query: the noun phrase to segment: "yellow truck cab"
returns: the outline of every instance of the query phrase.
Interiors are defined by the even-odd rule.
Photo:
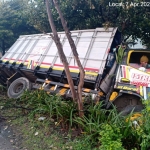
[[[141,99],[145,100],[148,99],[150,90],[150,60],[149,62],[150,54],[150,50],[144,49],[125,49],[124,51],[123,58],[121,64],[119,64],[116,74],[116,78],[115,80],[113,92],[112,92],[109,100],[115,105],[116,105],[118,110],[123,112],[124,113],[130,112],[133,109],[135,109],[135,111],[140,111],[143,107]],[[146,67],[142,67],[140,63],[141,58],[143,58],[144,56],[147,60],[145,61],[148,61]]]

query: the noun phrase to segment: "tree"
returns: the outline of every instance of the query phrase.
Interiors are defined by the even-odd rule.
[[[30,26],[28,23],[28,19],[26,14],[27,10],[26,11],[27,1],[25,0],[16,0],[12,1],[3,3],[0,3],[0,39],[0,49],[3,53],[4,56],[6,50],[11,46],[18,37],[20,34],[35,33],[37,32],[34,27]]]
[[[0,49],[1,49],[3,54],[5,54],[5,50],[12,44],[13,40],[13,34],[14,36],[11,26],[12,23],[13,25],[12,21],[12,18],[16,16],[15,15],[14,13],[12,14],[10,9],[11,8],[7,7],[6,2],[5,4],[1,3],[0,4],[0,21],[1,19],[0,24]],[[10,19],[9,20],[9,21],[6,20]],[[13,15],[10,15],[11,14]]]
[[[49,25],[48,18],[46,12],[46,10],[45,5],[43,0],[36,0],[34,1],[30,0],[29,3],[30,4],[26,7],[28,7],[28,11],[27,13],[29,20],[29,24],[41,32],[46,33],[50,31],[51,30]]]
[[[61,8],[63,14],[67,21],[68,28],[71,30],[82,29],[88,29],[100,27],[106,27],[104,28],[113,27],[117,27],[124,36],[128,37],[132,35],[132,39],[141,38],[144,44],[149,44],[150,37],[149,32],[150,34],[150,9],[147,5],[149,4],[147,3],[144,5],[141,0],[134,0],[136,1],[128,0],[96,0],[58,0],[59,3],[60,1],[60,10]],[[52,8],[52,13],[54,17],[54,21],[56,26],[59,31],[62,31],[63,29],[59,20],[59,17],[56,12],[53,6]],[[112,2],[115,3],[121,3],[122,1],[122,5],[117,7],[118,6],[111,6]],[[135,4],[139,3],[139,7],[134,7],[134,2]],[[43,16],[43,12],[41,15],[39,13],[39,19]],[[35,1],[39,3],[42,0],[37,0]]]
[[[62,46],[60,42],[60,40],[58,36],[57,32],[53,19],[51,10],[49,6],[49,2],[48,0],[44,0],[46,1],[46,5],[49,22],[52,30],[53,35],[51,35],[57,47],[59,55],[60,58],[62,63],[63,63],[66,74],[68,80],[68,84],[69,83],[73,98],[74,102],[76,99],[76,93],[74,88],[73,81],[71,77],[69,69],[67,60],[63,50]]]
[[[41,32],[46,33],[50,31],[51,31],[51,27],[50,29],[47,13],[46,8],[43,0],[33,0],[35,1],[30,0],[29,2],[28,9],[28,15],[27,13],[29,20],[29,24],[33,26],[38,30]],[[62,31],[63,29],[56,10],[53,8],[51,8],[51,9],[53,16],[53,20],[56,26],[58,31]]]
[[[75,45],[70,35],[70,33],[66,25],[66,24],[59,7],[57,2],[56,4],[56,1],[54,1],[56,7],[62,22],[63,28],[64,26],[65,32],[66,34],[70,44],[75,58],[80,69],[81,73],[80,77],[80,81],[78,89],[78,94],[80,95],[77,95],[75,90],[73,82],[69,69],[68,63],[65,55],[56,30],[53,19],[51,10],[49,6],[49,2],[50,1],[46,0],[46,5],[48,16],[49,21],[53,34],[54,35],[51,35],[57,47],[60,58],[62,62],[63,63],[67,78],[68,82],[70,86],[70,87],[74,102],[78,101],[77,102],[78,104],[79,116],[81,117],[83,116],[83,112],[82,97],[82,89],[84,82],[84,70],[82,66],[78,57],[78,53],[77,53]]]
[[[80,117],[84,116],[83,115],[83,110],[82,95],[82,90],[84,83],[84,79],[85,73],[82,65],[78,56],[78,53],[74,42],[71,36],[71,34],[67,26],[67,24],[65,20],[58,4],[58,1],[57,0],[53,0],[54,3],[58,13],[61,20],[62,25],[67,37],[71,47],[73,54],[79,68],[80,74],[80,79],[77,92],[78,94],[77,100],[79,113]]]

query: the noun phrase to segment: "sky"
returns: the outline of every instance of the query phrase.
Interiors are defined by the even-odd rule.
[[[142,44],[140,39],[139,39],[134,42],[138,43],[133,46],[133,44],[130,48],[143,49],[147,48],[143,45]]]

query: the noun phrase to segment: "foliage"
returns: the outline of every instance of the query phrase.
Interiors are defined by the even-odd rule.
[[[72,126],[73,118],[75,116],[72,116],[77,114],[73,112],[77,112],[75,104],[70,100],[66,101],[63,100],[63,99],[56,95],[51,95],[47,94],[44,90],[38,91],[39,90],[31,92],[27,91],[23,94],[21,98],[17,100],[17,103],[22,105],[23,107],[28,108],[33,111],[28,112],[31,118],[38,117],[42,116],[41,115],[45,116],[49,118],[53,118],[55,122],[58,126],[60,123],[63,127],[66,124],[70,124],[68,125]]]
[[[84,0],[59,0],[60,7],[67,22],[68,26],[70,30],[87,29],[95,28],[100,27],[105,27],[106,29],[109,27],[118,27],[119,31],[123,33],[122,34],[128,38],[128,37],[132,36],[133,39],[140,38],[143,42],[144,43],[148,45],[149,44],[150,34],[149,36],[150,28],[150,17],[149,13],[150,13],[149,7],[145,6],[141,6],[143,1],[139,0],[133,0],[135,1],[127,0],[129,1],[123,0],[116,0],[112,1],[108,0],[88,0],[90,1]],[[31,17],[31,21],[34,25],[38,24],[38,28],[42,28],[39,30],[46,32],[48,28],[46,28],[48,21],[46,18],[45,9],[39,9],[44,7],[44,3],[43,3],[39,0],[35,0],[34,3],[36,2],[36,10],[32,7],[29,11],[34,13],[30,15]],[[52,2],[53,17],[54,15],[55,24],[58,31],[63,31],[60,20],[56,11]],[[122,1],[122,5],[119,7],[115,6],[111,6],[113,2],[114,3],[121,3]],[[134,4],[136,4],[139,3],[139,7],[135,7]]]
[[[91,142],[86,136],[82,136],[82,137],[77,138],[71,142],[70,145],[72,143],[73,146],[72,146],[74,150],[88,150],[93,149],[92,144],[91,146]]]
[[[116,60],[118,64],[121,64],[123,59],[125,47],[121,44],[118,49],[116,55]]]
[[[21,117],[11,121],[11,125],[12,123],[15,128],[17,125],[17,133],[19,133],[19,139],[23,138],[23,141],[21,145],[19,145],[20,149],[39,150],[51,150],[49,149],[55,150],[53,149],[60,150],[69,150],[73,149],[77,150],[81,150],[82,145],[80,144],[87,144],[85,140],[80,138],[80,139],[71,140],[68,135],[64,133],[60,134],[61,130],[59,128],[53,127],[49,120],[47,119],[43,121],[39,121],[27,118],[24,116]],[[38,133],[38,135],[35,135],[35,133]],[[82,149],[85,150],[87,149]]]
[[[111,110],[109,110],[103,109],[103,107],[102,103],[94,104],[93,102],[92,106],[90,103],[89,107],[85,107],[87,112],[83,118],[75,118],[75,122],[77,122],[83,130],[83,132],[91,142],[92,145],[99,145],[101,150],[102,149],[120,149],[138,148],[138,146],[136,142],[138,141],[138,136],[136,130],[133,129],[133,125],[130,119],[127,119],[125,118],[129,116],[124,117],[118,113],[115,107]],[[132,112],[129,117],[129,118],[132,116]]]
[[[95,141],[98,141],[98,135],[100,131],[101,122],[102,124],[106,119],[106,115],[107,111],[103,109],[101,109],[102,105],[102,103],[98,103],[97,105],[94,105],[94,103],[90,103],[89,107],[84,108],[86,109],[85,112],[85,116],[81,117],[83,118],[77,117],[75,118],[74,121],[76,123],[83,129],[83,132],[84,134],[89,136],[88,138],[90,139],[92,144],[95,145],[96,145],[97,142]]]
[[[141,119],[142,121],[142,125],[141,123],[140,128],[137,129],[137,131],[139,138],[141,142],[140,147],[141,145],[141,150],[146,150],[150,148],[150,133],[149,135],[150,131],[150,125],[149,127],[150,121],[150,114],[149,116],[150,112],[150,99],[146,100],[144,100],[143,103],[145,105],[145,109],[143,110]]]
[[[29,24],[41,32],[46,33],[50,31],[50,28],[47,15],[46,10],[45,4],[43,0],[36,0],[32,1],[30,0],[28,5],[27,6],[27,14],[25,15],[28,15],[28,20],[29,18],[28,22]]]
[[[149,46],[150,32],[150,17],[149,13],[150,13],[149,7],[145,6],[134,7],[132,3],[139,3],[139,5],[143,5],[141,0],[132,1],[130,0],[127,1],[123,0],[114,0],[113,2],[109,0],[79,0],[81,1],[73,0],[59,0],[60,7],[66,20],[67,20],[67,24],[70,30],[87,29],[95,28],[100,27],[105,27],[106,29],[109,27],[118,27],[119,31],[126,37],[129,38],[131,35],[133,39],[140,38],[144,44]],[[14,0],[4,3],[0,2],[0,48],[3,53],[11,46],[19,35],[24,34],[29,34],[41,32],[45,33],[46,32],[50,32],[50,30],[47,16],[44,1],[42,0],[33,0],[35,1],[27,0]],[[52,11],[57,31],[62,31],[63,29],[59,18],[56,10],[53,3],[51,3]],[[124,4],[119,7],[111,6],[112,3],[120,3]]]
[[[150,126],[149,128],[150,120],[149,114],[150,112],[150,100],[144,100],[143,103],[146,106],[142,113],[141,117],[135,118],[133,112],[127,116],[123,116],[117,112],[115,108],[108,110],[104,109],[103,103],[100,102],[95,104],[93,101],[88,99],[84,101],[84,110],[85,114],[83,118],[79,118],[77,113],[76,106],[70,100],[66,100],[61,98],[57,95],[50,95],[43,91],[39,90],[35,91],[25,91],[24,95],[20,98],[16,100],[11,99],[5,100],[5,104],[1,102],[3,112],[5,108],[12,107],[20,108],[18,113],[15,108],[15,112],[18,116],[19,113],[21,115],[20,109],[22,109],[22,114],[26,116],[25,123],[20,123],[25,125],[27,122],[30,123],[32,128],[29,128],[30,131],[26,134],[27,137],[29,132],[31,133],[32,141],[28,136],[29,141],[27,141],[29,146],[34,145],[29,142],[39,141],[41,136],[44,143],[43,139],[45,135],[49,135],[52,131],[50,130],[53,128],[68,131],[65,135],[65,139],[68,139],[67,144],[69,141],[69,147],[79,150],[88,148],[97,150],[98,149],[106,150],[112,149],[116,149],[120,150],[127,149],[146,150],[150,148]],[[37,121],[39,117],[45,117],[45,120],[41,121]],[[49,148],[52,144],[48,144],[40,146],[41,149],[48,145]],[[34,137],[34,134],[38,131],[40,137]],[[67,145],[63,146],[65,150],[68,146]],[[9,112],[9,115],[14,114]],[[79,135],[79,130],[81,131]]]
[[[30,34],[33,33],[37,32],[36,31],[33,27],[28,24],[27,19],[28,21],[28,15],[27,17],[26,11],[27,1],[25,0],[14,0],[12,1],[6,2],[4,3],[0,2],[0,38],[0,49],[3,53],[4,54],[7,49],[13,44],[16,39],[21,34],[26,34],[30,32]]]
[[[77,122],[83,129],[84,127],[84,131],[86,134],[95,135],[99,134],[100,128],[102,123],[110,121],[115,122],[120,120],[116,117],[117,111],[115,108],[112,110],[107,110],[103,108],[103,103],[101,102],[96,104],[91,101],[91,104],[90,102],[87,108],[87,106],[85,107],[84,105],[85,109],[85,116],[82,118],[75,118],[75,122]],[[113,117],[113,121],[112,119]]]
[[[107,150],[111,149],[114,150],[112,149],[119,150],[124,150],[123,146],[122,145],[121,138],[122,140],[122,133],[121,135],[120,130],[116,124],[112,125],[114,124],[111,125],[106,123],[107,124],[104,124],[101,126],[100,137],[99,139],[101,143],[100,149],[103,150]]]

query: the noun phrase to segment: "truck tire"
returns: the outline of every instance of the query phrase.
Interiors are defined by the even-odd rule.
[[[123,94],[123,95],[117,98],[113,103],[116,107],[117,111],[123,115],[128,115],[133,109],[133,112],[137,112],[141,111],[144,107],[141,100],[140,99],[140,98],[134,95],[127,94]]]
[[[125,116],[131,113],[132,112],[141,112],[142,111],[144,107],[141,105],[137,105],[131,106],[133,105],[130,105],[126,106],[121,112],[120,111],[121,115]]]
[[[31,83],[28,79],[24,77],[21,77],[13,81],[10,85],[8,89],[7,94],[9,98],[18,98],[23,94],[24,90],[28,89],[29,91],[31,88]]]

